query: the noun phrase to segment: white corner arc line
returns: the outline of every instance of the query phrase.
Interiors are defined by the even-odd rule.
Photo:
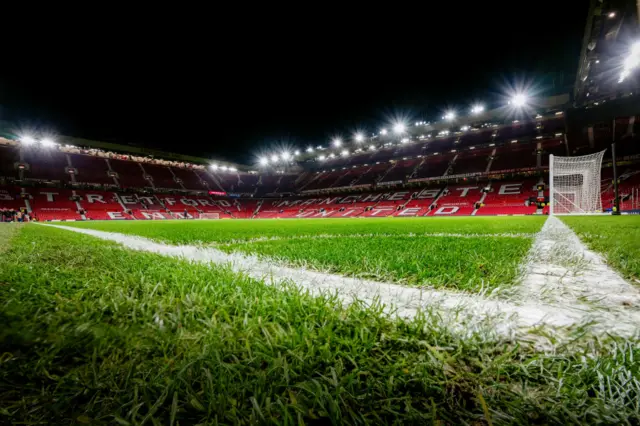
[[[556,306],[539,301],[502,301],[478,295],[448,291],[415,288],[306,270],[280,266],[253,256],[235,253],[228,254],[211,247],[200,247],[188,245],[174,246],[155,242],[145,238],[95,230],[43,224],[49,226],[116,242],[129,249],[155,253],[166,256],[180,258],[196,262],[228,265],[233,271],[270,284],[292,283],[314,295],[335,294],[346,304],[359,301],[369,304],[379,301],[385,304],[387,311],[394,311],[399,317],[412,318],[423,310],[435,310],[456,329],[471,332],[489,325],[493,331],[502,335],[514,336],[533,327],[544,325],[556,327],[579,325],[591,320],[581,309],[573,309],[568,306]],[[620,325],[616,328],[608,327],[607,331],[626,336],[635,334],[636,329]]]

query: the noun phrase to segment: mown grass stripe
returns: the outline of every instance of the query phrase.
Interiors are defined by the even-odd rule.
[[[382,305],[385,312],[394,313],[400,317],[411,319],[419,316],[426,311],[435,311],[450,328],[466,334],[489,328],[494,332],[507,336],[518,336],[527,340],[532,327],[541,326],[561,327],[587,327],[592,320],[589,312],[584,312],[581,306],[576,309],[569,305],[547,305],[536,300],[511,302],[478,295],[430,289],[414,288],[363,279],[358,279],[287,267],[261,260],[254,256],[248,256],[236,253],[227,254],[216,249],[193,246],[170,246],[153,242],[143,238],[87,229],[69,228],[57,225],[43,225],[76,232],[120,243],[131,249],[151,252],[198,262],[230,267],[234,271],[264,282],[277,285],[294,285],[312,295],[320,296],[337,295],[346,305],[357,304],[372,306]],[[636,326],[629,327],[627,322],[618,323],[619,318],[601,313],[599,328],[610,326],[608,330],[625,336],[635,336]]]
[[[440,316],[426,313],[406,322],[392,321],[379,306],[343,305],[337,298],[311,297],[295,288],[271,287],[228,270],[122,248],[117,244],[58,229],[28,225],[0,259],[0,294],[0,363],[0,422],[10,424],[68,424],[77,422],[96,424],[171,424],[333,423],[338,424],[475,424],[490,420],[494,424],[634,424],[639,422],[640,372],[640,346],[631,340],[605,338],[585,342],[584,337],[551,353],[540,353],[530,344],[503,339],[493,333],[460,335],[443,326]]]

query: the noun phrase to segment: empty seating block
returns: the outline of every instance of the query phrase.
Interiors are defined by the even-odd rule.
[[[67,182],[70,180],[69,175],[64,171],[68,165],[65,154],[54,149],[45,149],[38,147],[25,147],[23,151],[25,162],[30,164],[30,170],[25,173],[25,178],[49,181],[54,181]]]
[[[140,167],[139,163],[133,161],[110,159],[109,161],[113,170],[118,173],[118,179],[121,186],[127,188],[143,188],[151,186],[148,181],[144,179],[143,171]]]
[[[106,159],[89,155],[69,154],[73,168],[77,169],[77,174],[75,178],[77,182],[88,183],[93,183],[111,185],[115,184],[113,178],[108,175],[108,171],[109,171]]]

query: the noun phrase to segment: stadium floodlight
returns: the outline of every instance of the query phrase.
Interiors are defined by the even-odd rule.
[[[333,141],[333,145],[336,147],[340,147],[342,144],[342,143],[341,139],[337,138],[336,137]]]
[[[31,136],[27,135],[20,138],[20,142],[21,142],[26,145],[30,145],[36,142],[34,138]]]
[[[484,106],[480,104],[475,104],[471,109],[471,113],[474,114],[478,114],[484,111]]]
[[[606,150],[597,153],[583,156],[567,157],[549,155],[549,215],[570,214],[585,214],[602,213],[601,192],[601,168],[603,156]]]
[[[287,161],[291,159],[291,154],[289,152],[285,151],[280,156],[283,161]]]
[[[318,158],[319,161],[323,161],[327,158],[323,155],[320,155]]]
[[[508,103],[511,105],[517,108],[521,108],[526,106],[528,101],[528,96],[523,93],[517,93],[512,97],[510,102]]]
[[[237,172],[237,168],[233,167],[229,167],[228,170],[232,172]]]
[[[278,162],[279,158],[276,154],[273,154],[271,157],[271,161],[274,163]]]
[[[356,133],[354,137],[355,141],[359,143],[363,141],[364,140],[364,136],[360,133]]]
[[[615,12],[610,12],[608,15],[608,16],[610,19],[615,18],[616,14]]]
[[[369,150],[373,151],[374,150],[377,148],[373,145],[370,145],[369,148]]]
[[[640,66],[640,42],[635,42],[631,47],[629,54],[623,62],[623,68],[620,75],[619,83],[623,82],[631,73],[632,71]]]
[[[227,171],[228,169],[228,167],[224,165],[220,167],[222,169],[220,170]]]
[[[455,111],[450,111],[446,112],[443,118],[448,121],[451,121],[455,119],[456,115]]]
[[[382,130],[381,128],[380,134],[382,135],[386,135],[388,131],[386,130],[388,129],[383,128]]]
[[[218,169],[218,165],[216,164],[211,164],[210,167],[212,170],[216,170]]]
[[[294,153],[295,156],[299,156],[300,155],[300,151],[299,150],[295,150]]]
[[[262,166],[267,166],[269,162],[268,158],[264,157],[261,157],[259,160],[259,164]]]
[[[409,138],[403,138],[402,140],[401,138],[401,143],[404,144],[408,143],[409,142]]]
[[[345,157],[349,155],[349,151],[347,150],[342,150],[341,153],[341,155]]]
[[[400,134],[401,134],[405,132],[405,125],[402,123],[398,123],[394,125],[393,129],[395,133]]]
[[[307,153],[313,153],[314,151],[313,147],[309,146],[306,150]]]
[[[463,126],[462,126],[460,130],[463,132],[467,131],[471,128],[467,125]]]
[[[332,153],[327,157],[331,158],[335,158],[335,154]]]
[[[56,143],[52,140],[48,138],[43,138],[40,142],[43,147],[52,147],[56,145]]]

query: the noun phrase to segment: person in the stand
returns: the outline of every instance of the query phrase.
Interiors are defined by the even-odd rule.
[[[188,211],[186,208],[184,211],[184,219],[188,219],[189,215],[188,217]]]

